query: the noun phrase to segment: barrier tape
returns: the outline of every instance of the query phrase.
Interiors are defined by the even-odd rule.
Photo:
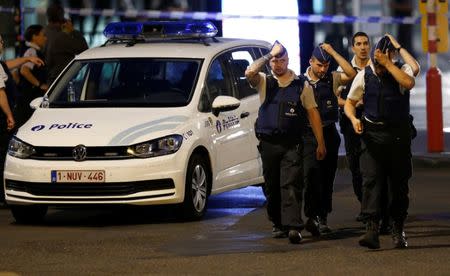
[[[90,16],[94,15],[101,16],[121,16],[133,18],[137,17],[141,18],[156,19],[180,19],[203,20],[215,20],[220,21],[224,19],[261,19],[284,20],[296,20],[300,22],[307,23],[362,23],[385,24],[419,24],[422,16],[407,17],[373,16],[358,16],[330,15],[310,15],[300,14],[297,16],[272,16],[250,15],[229,14],[205,12],[164,11],[154,10],[127,10],[123,11],[111,9],[96,10],[90,8],[78,9],[66,8],[65,12],[72,15]],[[22,13],[29,13],[46,14],[46,7],[39,7],[35,8],[27,7],[22,8]],[[0,6],[0,13],[14,13],[14,8],[9,8]]]

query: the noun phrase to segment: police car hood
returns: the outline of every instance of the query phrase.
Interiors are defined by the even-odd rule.
[[[150,109],[142,108],[138,108],[130,109],[126,108],[72,109],[49,109],[39,109],[33,114],[32,118],[19,129],[16,136],[25,142],[35,146],[72,146],[80,144],[87,146],[117,146],[130,145],[173,134],[179,134],[180,129],[185,125],[189,118],[186,114],[186,109],[182,108],[154,108]]]

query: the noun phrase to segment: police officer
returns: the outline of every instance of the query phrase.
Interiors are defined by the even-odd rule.
[[[32,100],[38,97],[42,97],[48,88],[47,81],[47,70],[46,66],[37,66],[31,62],[28,62],[21,66],[20,72],[21,76],[19,87],[20,92],[17,100],[15,112],[16,122],[18,127],[24,124],[31,116],[33,111],[29,105]],[[40,25],[30,25],[25,32],[26,45],[23,56],[26,57],[34,56],[44,60],[43,47],[46,45],[47,38],[44,32],[44,27]]]
[[[15,81],[11,73],[10,69],[14,69],[19,67],[26,62],[31,62],[39,66],[44,64],[42,60],[37,57],[22,57],[11,60],[5,61],[0,61],[0,169],[0,179],[3,179],[3,167],[6,155],[8,145],[11,134],[11,130],[13,130],[16,123],[12,111],[15,104],[15,99],[17,96],[17,89]],[[0,206],[4,201],[4,196],[3,183],[0,186]],[[0,35],[0,56],[3,52],[4,46],[4,41]]]
[[[338,119],[338,87],[349,82],[356,74],[352,66],[327,43],[323,43],[314,48],[310,61],[310,65],[304,74],[313,88],[314,93],[319,109],[322,122],[324,139],[327,152],[325,159],[321,160],[317,160],[314,155],[315,140],[313,138],[310,130],[305,132],[304,179],[306,189],[305,194],[305,215],[309,218],[305,226],[307,231],[311,232],[312,236],[318,236],[322,233],[327,233],[331,232],[327,220],[328,215],[332,210],[332,197],[334,180],[337,167],[338,153],[340,142],[340,138],[336,126]],[[328,70],[331,58],[334,58],[344,72],[328,72]]]
[[[352,81],[345,86],[343,86],[339,97],[340,115],[339,120],[341,133],[343,134],[345,145],[347,159],[350,170],[352,174],[352,181],[354,192],[360,204],[362,200],[362,177],[359,164],[361,153],[361,146],[360,135],[355,133],[351,122],[344,113],[344,106]],[[370,62],[370,43],[368,35],[363,32],[356,32],[352,38],[352,51],[354,55],[351,61],[353,68],[358,72],[364,69]],[[387,183],[385,183],[382,199],[383,203],[382,214],[382,218],[380,228],[380,234],[390,234],[392,229],[387,207],[388,203],[387,192]],[[398,42],[391,35],[387,34],[389,37],[394,47],[400,49],[398,52],[404,61],[410,65],[413,70],[414,76],[417,76],[420,70],[419,64],[409,53],[406,49],[402,48]],[[363,101],[359,101],[356,106],[356,117],[361,118],[363,107]],[[363,217],[361,213],[357,216],[357,221],[362,221]],[[343,71],[339,67],[337,71]]]
[[[339,120],[340,130],[343,135],[347,159],[350,171],[351,171],[353,188],[355,195],[360,203],[362,199],[362,178],[360,170],[359,161],[361,153],[361,148],[360,135],[357,135],[354,131],[351,122],[344,113],[344,106],[351,84],[351,82],[344,86],[343,86],[338,99],[339,107]],[[356,32],[352,38],[352,51],[354,55],[351,61],[352,67],[358,72],[367,66],[370,61],[370,43],[368,35],[363,32]],[[356,108],[356,115],[359,119],[362,113],[363,105],[362,101],[358,101]],[[361,221],[361,216],[358,216],[358,221]],[[337,71],[342,71],[342,69],[338,67]]]
[[[311,125],[318,143],[316,150],[317,159],[323,159],[326,153],[322,132],[320,117],[311,88],[303,77],[298,77],[292,70],[288,69],[289,58],[286,49],[279,43],[275,41],[270,53],[255,61],[247,68],[245,75],[252,87],[258,90],[261,102],[256,127],[256,132],[260,142],[259,147],[263,165],[263,172],[265,180],[265,189],[267,200],[267,208],[268,216],[273,224],[272,237],[279,238],[288,236],[291,243],[300,243],[302,237],[300,233],[303,227],[301,215],[302,184],[297,180],[302,177],[303,167],[302,153],[303,149],[302,133],[307,117]],[[271,69],[271,75],[260,72],[269,60]]]
[[[371,51],[372,64],[357,74],[350,89],[344,109],[346,114],[351,121],[355,132],[362,135],[362,153],[360,162],[363,182],[362,213],[366,221],[366,232],[359,241],[359,245],[373,249],[379,248],[379,222],[380,218],[382,187],[387,178],[390,204],[389,205],[390,216],[393,220],[393,227],[392,234],[394,246],[399,249],[407,247],[406,237],[403,230],[409,204],[408,193],[408,181],[412,174],[411,155],[411,130],[409,118],[409,90],[413,88],[415,84],[413,68],[408,64],[394,63],[392,59],[395,52],[402,49],[396,48],[390,36],[384,36]],[[362,98],[364,102],[363,115],[361,119],[357,119],[355,107]]]

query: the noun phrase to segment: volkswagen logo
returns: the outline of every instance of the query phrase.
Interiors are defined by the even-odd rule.
[[[72,151],[72,155],[75,161],[82,161],[86,159],[87,154],[87,150],[85,146],[83,145],[76,145]]]

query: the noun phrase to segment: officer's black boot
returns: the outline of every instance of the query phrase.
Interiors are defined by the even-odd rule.
[[[321,234],[328,234],[332,232],[331,228],[328,225],[327,221],[327,217],[326,215],[324,216],[319,216],[319,229]]]
[[[319,225],[319,220],[317,216],[312,217],[308,218],[307,222],[305,225],[305,229],[309,232],[310,232],[313,237],[317,237],[320,236]]]
[[[390,218],[388,217],[384,217],[381,222],[380,229],[379,231],[380,235],[387,235],[392,234],[392,222]]]
[[[280,225],[275,225],[274,223],[272,230],[272,237],[275,238],[286,238],[288,236],[288,232],[284,227]]]
[[[405,232],[403,231],[404,227],[404,223],[402,222],[398,222],[394,221],[393,226],[392,237],[395,249],[396,248],[405,248],[409,245],[407,244]]]
[[[380,248],[379,235],[379,223],[376,221],[367,221],[366,226],[366,233],[360,238],[359,243],[360,246],[367,247],[370,249],[376,249]]]

